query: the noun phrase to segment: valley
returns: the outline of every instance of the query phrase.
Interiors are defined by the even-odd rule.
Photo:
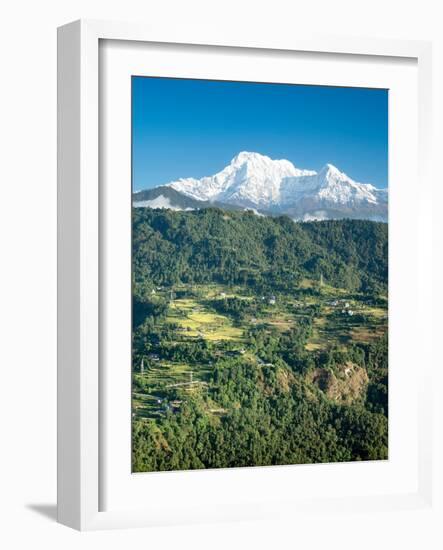
[[[133,209],[133,246],[132,463],[134,472],[387,459],[388,455],[388,367],[387,224],[359,220],[334,220],[296,224],[286,216],[264,217],[248,212],[212,208],[184,211],[144,208]]]
[[[217,406],[211,398],[212,386],[211,376],[215,366],[233,358],[240,358],[256,369],[269,362],[255,340],[251,340],[250,335],[259,333],[266,337],[278,339],[280,335],[290,334],[301,326],[308,327],[304,339],[304,349],[308,352],[327,352],[330,348],[345,352],[348,345],[374,342],[387,333],[387,297],[379,297],[377,306],[362,293],[352,293],[311,280],[306,279],[289,293],[261,296],[246,288],[221,285],[185,285],[155,290],[152,299],[168,303],[165,314],[159,319],[152,337],[146,336],[142,352],[134,350],[134,386],[133,413],[136,418],[151,420],[167,414],[171,410],[177,412],[188,397],[199,395],[207,414],[228,414],[229,410]],[[196,347],[205,359],[195,358],[188,351],[190,345],[195,356]],[[159,341],[157,335],[168,333],[167,343]],[[236,309],[229,312],[229,306],[236,302]],[[306,384],[314,383],[306,377]]]

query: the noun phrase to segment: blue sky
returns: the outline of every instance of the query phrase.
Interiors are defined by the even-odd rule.
[[[213,174],[223,169],[239,151],[253,151],[275,158],[286,158],[301,168],[318,170],[327,163],[331,163],[357,181],[371,183],[378,187],[388,187],[388,91],[375,89],[231,82],[162,78],[132,77],[133,188],[137,190],[158,186],[181,177],[201,177]]]

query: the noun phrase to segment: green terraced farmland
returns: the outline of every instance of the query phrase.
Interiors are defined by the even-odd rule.
[[[198,397],[209,402],[211,392],[210,377],[215,365],[221,365],[223,360],[235,357],[261,364],[266,362],[261,359],[251,335],[258,330],[264,335],[286,334],[305,325],[310,326],[304,345],[307,352],[314,354],[334,348],[344,349],[354,342],[366,343],[374,341],[387,332],[387,308],[382,306],[367,305],[364,294],[350,294],[343,290],[329,285],[320,287],[315,280],[304,279],[299,286],[295,286],[290,293],[259,293],[255,294],[248,289],[223,285],[184,285],[174,288],[164,288],[156,292],[155,299],[165,301],[167,305],[165,314],[155,322],[158,331],[166,330],[168,336],[162,352],[138,354],[134,372],[133,415],[137,417],[154,420],[170,412],[178,412],[185,401]],[[190,347],[205,350],[206,358],[187,357]],[[208,413],[226,414],[227,410],[213,403],[207,409]],[[171,357],[171,352],[180,355],[188,360],[179,360]],[[229,309],[232,301],[240,312]],[[315,290],[313,294],[305,295],[305,289]],[[143,359],[143,373],[140,367]]]

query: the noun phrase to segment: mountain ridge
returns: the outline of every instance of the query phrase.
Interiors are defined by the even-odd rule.
[[[388,200],[387,189],[379,189],[369,183],[359,183],[328,162],[320,171],[300,169],[287,159],[274,159],[256,152],[242,151],[234,157],[228,165],[216,174],[198,179],[194,178],[182,178],[152,189],[134,193],[134,206],[144,206],[154,208],[169,208],[177,210],[207,208],[213,205],[230,209],[251,209],[266,215],[287,215],[298,221],[347,218],[356,219],[368,219],[374,221],[387,221],[388,211]],[[166,200],[158,200],[161,193]]]

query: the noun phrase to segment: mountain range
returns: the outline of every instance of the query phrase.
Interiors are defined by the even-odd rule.
[[[287,215],[297,221],[352,218],[386,222],[388,218],[388,189],[379,189],[368,183],[358,183],[331,164],[327,164],[319,171],[300,169],[288,160],[274,160],[258,153],[243,151],[233,158],[229,165],[215,175],[201,178],[183,178],[149,189],[133,193],[133,203],[134,207],[167,208],[174,210],[192,210],[213,207],[240,210],[250,209],[261,215]]]

